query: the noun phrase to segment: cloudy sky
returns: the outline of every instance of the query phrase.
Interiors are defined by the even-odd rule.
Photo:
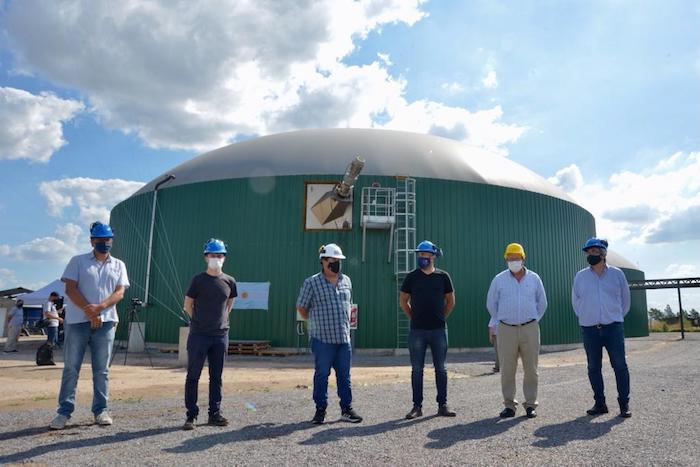
[[[366,127],[399,129],[445,136],[488,149],[496,157],[510,157],[563,188],[596,216],[599,234],[608,237],[613,248],[643,269],[649,278],[700,276],[700,3],[693,1],[553,1],[347,0],[310,1],[242,0],[177,1],[173,0],[5,0],[0,5],[0,289],[19,285],[36,288],[59,276],[67,258],[88,248],[87,225],[95,219],[107,220],[110,208],[156,175],[206,150],[259,135],[313,127]],[[650,306],[676,305],[674,292],[650,292]],[[700,309],[700,293],[684,291],[686,305]]]

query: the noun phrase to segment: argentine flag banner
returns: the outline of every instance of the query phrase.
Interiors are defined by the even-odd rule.
[[[270,282],[237,282],[236,285],[238,295],[234,303],[234,311],[237,309],[247,309],[268,310],[268,303]]]

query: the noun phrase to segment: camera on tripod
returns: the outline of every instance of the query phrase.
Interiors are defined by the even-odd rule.
[[[132,297],[131,302],[132,307],[141,307],[143,304],[142,300],[139,298],[133,298]]]

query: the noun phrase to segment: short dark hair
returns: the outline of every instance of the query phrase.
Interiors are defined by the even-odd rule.
[[[53,291],[52,291],[49,296],[52,297],[58,297],[60,296],[57,292]]]

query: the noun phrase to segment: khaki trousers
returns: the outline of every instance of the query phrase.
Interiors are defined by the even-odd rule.
[[[537,370],[540,345],[540,331],[538,321],[521,326],[510,326],[500,323],[497,337],[498,355],[499,359],[502,391],[505,407],[515,410],[518,403],[515,399],[516,389],[516,383],[515,379],[519,356],[522,362],[524,372],[523,383],[523,391],[525,398],[524,407],[536,408],[538,404],[537,398],[538,384],[538,374]]]
[[[17,350],[17,348],[20,332],[22,328],[21,325],[16,326],[12,325],[8,325],[8,330],[7,339],[5,344],[4,351],[13,351]]]

